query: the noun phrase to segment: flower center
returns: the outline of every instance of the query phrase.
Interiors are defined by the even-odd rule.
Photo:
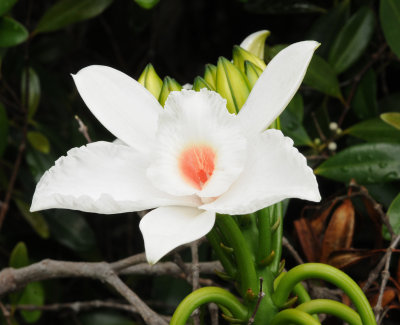
[[[215,167],[214,163],[215,159],[215,153],[213,149],[209,146],[205,145],[194,145],[190,147],[183,150],[179,158],[179,168],[185,180],[193,186],[199,190],[201,190],[206,182],[207,182],[212,175]]]

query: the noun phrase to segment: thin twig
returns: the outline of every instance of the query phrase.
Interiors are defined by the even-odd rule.
[[[198,249],[198,245],[196,241],[192,243],[191,244],[191,248],[192,262],[191,271],[192,287],[192,291],[198,290],[199,286],[199,262]],[[192,314],[193,324],[196,325],[200,325],[200,315],[198,307]]]
[[[304,264],[304,262],[297,251],[295,249],[290,243],[286,237],[284,236],[283,235],[282,242],[283,246],[286,247],[291,254],[297,262],[299,264]]]
[[[88,143],[90,143],[92,142],[91,137],[90,137],[88,132],[88,128],[82,121],[78,116],[79,115],[75,115],[75,119],[76,119],[79,125],[78,131],[83,135]]]
[[[6,305],[5,307],[1,301],[0,304],[0,309],[7,323],[7,325],[12,325],[11,316],[9,311],[6,307]]]
[[[263,291],[263,279],[261,276],[259,280],[260,282],[260,288],[258,296],[258,299],[255,308],[251,317],[250,317],[248,322],[247,325],[249,325],[253,324],[255,320],[255,316],[258,310],[259,306],[261,302],[261,301],[265,295],[265,294]]]
[[[219,325],[218,308],[218,307],[215,303],[212,303],[208,304],[208,309],[210,314],[211,324],[212,325]]]

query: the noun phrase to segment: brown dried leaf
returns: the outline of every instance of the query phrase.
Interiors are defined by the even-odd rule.
[[[354,233],[355,219],[355,214],[354,207],[350,199],[346,199],[340,206],[336,208],[331,218],[323,238],[320,262],[326,263],[331,253],[338,250],[348,249],[351,245]]]
[[[344,250],[340,250],[332,252],[329,257],[327,263],[337,268],[342,269],[358,263],[364,261],[369,258],[379,256],[384,254],[386,250],[376,250],[354,249],[348,249]]]
[[[305,218],[301,218],[294,221],[295,229],[301,246],[306,258],[309,262],[313,262],[317,261],[320,254],[320,246],[319,242],[315,239],[313,234]]]
[[[382,307],[384,307],[388,305],[394,300],[395,300],[397,296],[396,293],[396,289],[395,289],[391,287],[386,287],[382,298]],[[379,293],[376,293],[370,300],[371,306],[376,306],[379,297]]]

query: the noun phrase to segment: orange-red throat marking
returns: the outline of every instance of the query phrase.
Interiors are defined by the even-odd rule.
[[[194,145],[183,150],[179,158],[179,168],[182,174],[186,181],[187,181],[198,190],[201,190],[205,184],[213,174],[215,166],[215,154],[214,150],[210,146],[203,144],[197,144],[199,145]]]

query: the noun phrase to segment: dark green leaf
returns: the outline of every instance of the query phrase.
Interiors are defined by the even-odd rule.
[[[369,120],[363,121],[354,125],[348,129],[344,131],[346,133],[362,139],[369,142],[389,142],[400,143],[400,131],[395,129],[378,118],[374,118]]]
[[[306,39],[315,40],[322,44],[318,50],[319,55],[326,57],[333,41],[340,30],[343,27],[347,20],[350,12],[350,0],[343,0],[334,8],[328,11],[317,19],[313,25]]]
[[[396,93],[392,93],[380,100],[379,105],[379,111],[384,112],[400,112],[400,93],[398,92]]]
[[[52,238],[53,238],[61,244],[75,251],[80,252],[88,251],[94,248],[96,244],[94,234],[88,223],[86,221],[84,217],[79,212],[64,210],[52,210],[50,214],[46,214],[46,219],[49,225]]]
[[[303,110],[303,104],[302,97],[297,94],[292,100],[287,107],[280,116],[281,128],[283,133],[293,139],[294,143],[299,146],[303,145],[307,145],[311,146],[312,142],[305,129],[302,124]]]
[[[16,4],[17,0],[1,0],[0,3],[0,16],[4,15],[6,13]]]
[[[337,36],[331,48],[328,61],[337,73],[341,73],[351,66],[363,53],[367,46],[372,36],[374,28],[374,14],[368,7],[363,7],[357,11],[343,27]]]
[[[19,242],[14,248],[11,253],[9,262],[9,266],[17,269],[29,265],[29,260],[27,248],[24,242]]]
[[[58,158],[54,156],[53,157],[52,153],[48,154],[44,154],[36,150],[34,150],[30,147],[28,147],[26,153],[25,158],[35,182],[38,182],[43,174],[47,170],[52,166],[54,165],[54,161]]]
[[[396,0],[380,0],[380,20],[383,32],[386,40],[393,52],[400,58],[400,1]]]
[[[392,202],[387,212],[388,218],[389,216],[389,221],[392,226],[395,233],[398,234],[400,233],[400,192]]]
[[[364,76],[358,86],[353,99],[352,104],[352,109],[359,119],[364,119],[369,118],[376,117],[378,113],[377,96],[377,85],[375,72],[371,68]]]
[[[38,212],[31,212],[29,211],[30,205],[18,199],[15,199],[15,202],[19,210],[24,218],[32,227],[38,235],[45,239],[49,237],[49,228],[47,223],[43,216]]]
[[[28,116],[31,120],[35,114],[40,101],[41,92],[40,81],[38,76],[33,68],[29,68],[29,80],[28,78],[29,85],[28,108]],[[25,87],[26,89],[26,76],[27,78],[26,70],[24,69],[21,80],[21,97],[23,105],[25,106],[26,96]]]
[[[9,124],[7,114],[4,106],[0,103],[0,158],[4,152],[8,142],[8,134]]]
[[[383,183],[400,179],[400,145],[387,143],[376,143],[372,144],[368,143],[350,147],[340,152],[323,163],[315,170],[316,174],[338,181],[349,182],[353,177],[359,184]]]
[[[50,143],[48,139],[42,133],[35,131],[31,131],[27,133],[27,138],[30,144],[37,150],[43,153],[48,154],[50,151]]]
[[[156,5],[157,5],[160,0],[134,0],[138,5],[145,9],[151,9]]]
[[[113,0],[60,0],[44,13],[44,14],[39,21],[34,33],[39,33],[55,31],[71,24],[92,18],[100,14],[111,4]]]
[[[389,113],[384,113],[380,115],[381,118],[384,122],[397,129],[400,130],[400,113],[396,112],[391,112]]]
[[[23,291],[21,296],[17,304],[32,305],[39,306],[43,305],[45,297],[45,293],[42,284],[39,282],[32,282],[27,285]],[[27,323],[34,323],[38,321],[41,316],[42,312],[38,310],[34,311],[29,311],[21,310],[20,312],[22,316]]]
[[[314,55],[311,61],[304,79],[304,83],[309,86],[325,94],[338,98],[343,98],[340,90],[339,83],[334,70],[324,59],[317,55]]]
[[[24,42],[29,36],[28,32],[24,26],[10,17],[0,17],[0,47],[12,47]]]

